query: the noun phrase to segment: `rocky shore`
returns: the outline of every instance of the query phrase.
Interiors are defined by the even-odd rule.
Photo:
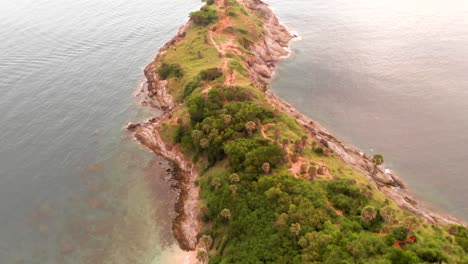
[[[299,112],[292,106],[281,99],[268,90],[268,86],[278,61],[289,54],[288,47],[289,43],[294,37],[278,20],[266,3],[259,0],[243,0],[239,1],[245,8],[262,16],[264,33],[263,39],[253,44],[250,49],[253,56],[247,61],[249,77],[253,85],[264,91],[267,100],[279,110],[295,118],[301,125],[307,129],[315,140],[330,149],[333,153],[364,174],[374,186],[378,188],[401,207],[420,216],[430,223],[443,224],[465,224],[464,222],[451,216],[445,215],[432,211],[414,198],[408,191],[401,179],[396,175],[381,168],[375,170],[371,157],[354,147],[339,140],[317,123]],[[168,91],[167,81],[161,80],[156,72],[156,66],[166,51],[175,43],[183,39],[192,22],[190,21],[180,28],[175,37],[162,47],[153,62],[146,67],[144,72],[147,80],[147,85],[143,90],[145,96],[143,103],[163,110],[161,115],[141,124],[129,124],[128,129],[134,131],[135,138],[150,149],[176,164],[181,174],[181,196],[176,207],[179,214],[173,226],[173,231],[182,249],[187,250],[194,250],[197,246],[198,233],[201,225],[198,217],[199,188],[195,183],[199,175],[192,162],[178,148],[163,140],[160,131],[162,124],[171,118],[172,114],[177,110],[178,106]]]

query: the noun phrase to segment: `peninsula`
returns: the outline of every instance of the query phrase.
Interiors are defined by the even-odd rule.
[[[450,263],[467,263],[468,235],[464,222],[452,217],[431,211],[411,196],[399,177],[382,169],[383,158],[380,154],[372,157],[339,140],[318,124],[300,113],[269,91],[269,83],[277,62],[288,54],[288,43],[295,37],[283,26],[265,3],[260,0],[208,0],[199,11],[191,13],[189,22],[180,29],[174,38],[161,48],[155,60],[144,69],[148,84],[142,89],[143,104],[162,109],[162,114],[142,124],[130,124],[128,128],[142,144],[174,163],[179,169],[181,194],[176,209],[178,215],[174,222],[173,231],[182,249],[193,251],[193,262],[208,263],[418,263],[427,262]]]

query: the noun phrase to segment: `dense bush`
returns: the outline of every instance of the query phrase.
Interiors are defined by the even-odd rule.
[[[206,81],[212,81],[222,76],[222,72],[221,69],[217,68],[209,68],[211,69],[207,69],[200,72],[200,76],[201,80]]]
[[[206,25],[210,24],[214,22],[218,19],[217,11],[214,9],[209,8],[208,6],[205,6],[201,8],[201,10],[190,13],[190,17],[194,22],[195,24],[202,25]]]
[[[184,98],[185,98],[192,94],[192,92],[196,89],[200,87],[200,82],[197,78],[196,80],[189,82],[184,88]]]
[[[210,223],[210,235],[214,240],[215,255],[210,257],[210,263],[414,263],[448,261],[449,257],[439,250],[447,241],[436,236],[427,238],[428,243],[422,240],[414,244],[407,242],[408,230],[404,227],[397,227],[386,236],[379,236],[384,221],[379,213],[379,209],[368,205],[372,202],[366,186],[350,179],[339,178],[327,181],[303,181],[286,174],[268,175],[263,170],[263,165],[267,162],[273,171],[285,163],[285,152],[279,144],[263,138],[257,130],[250,134],[246,129],[246,123],[251,122],[256,126],[274,120],[273,111],[251,101],[256,97],[241,87],[214,87],[206,94],[192,92],[200,84],[190,83],[185,87],[188,91],[186,104],[189,112],[191,122],[179,126],[175,132],[175,140],[180,143],[185,151],[193,153],[196,158],[207,157],[210,168],[200,180],[201,193],[205,206],[202,212],[202,220]],[[461,228],[454,231],[458,244],[464,245],[466,238],[466,230]],[[221,160],[227,160],[229,166],[218,167]],[[371,215],[362,215],[364,211],[372,211]],[[339,216],[335,210],[341,210],[343,214]],[[237,172],[236,180],[230,175]],[[394,245],[399,240],[401,248]]]
[[[183,76],[183,73],[181,68],[179,64],[169,64],[163,63],[158,69],[158,75],[159,75],[161,79],[165,80],[171,77],[174,77],[179,78]]]

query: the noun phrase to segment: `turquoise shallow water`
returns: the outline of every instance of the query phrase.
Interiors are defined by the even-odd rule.
[[[0,0],[0,171],[0,263],[171,263],[170,256],[178,254],[169,228],[175,195],[166,171],[168,165],[135,143],[123,130],[126,122],[146,119],[152,112],[136,107],[133,93],[143,78],[142,71],[161,45],[171,38],[187,18],[187,14],[202,4],[194,0],[161,1],[85,0]],[[273,90],[342,138],[370,153],[381,152],[385,154],[388,167],[400,173],[414,191],[439,209],[451,212],[467,219],[467,181],[468,157],[464,147],[468,140],[468,78],[466,74],[468,55],[468,7],[464,1],[416,0],[409,1],[331,0],[296,0],[288,1],[270,0],[270,4],[284,22],[301,35],[302,40],[292,43],[293,55],[280,64],[278,77],[273,84]]]

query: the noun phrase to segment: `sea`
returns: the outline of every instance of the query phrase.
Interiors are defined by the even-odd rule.
[[[143,69],[154,57],[158,49],[173,36],[188,19],[188,14],[204,4],[194,0],[158,0],[0,0],[0,263],[127,263],[138,264],[177,263],[174,257],[182,253],[172,235],[171,226],[177,194],[171,174],[171,164],[136,143],[125,130],[127,123],[142,121],[158,113],[154,110],[139,106],[134,95],[144,81]],[[468,152],[465,148],[468,140],[468,2],[460,0],[292,0],[288,1],[270,0],[268,2],[284,24],[299,36],[291,45],[291,55],[280,63],[271,87],[274,92],[323,125],[340,138],[370,154],[381,153],[385,156],[385,167],[400,175],[415,195],[437,210],[468,220]]]

